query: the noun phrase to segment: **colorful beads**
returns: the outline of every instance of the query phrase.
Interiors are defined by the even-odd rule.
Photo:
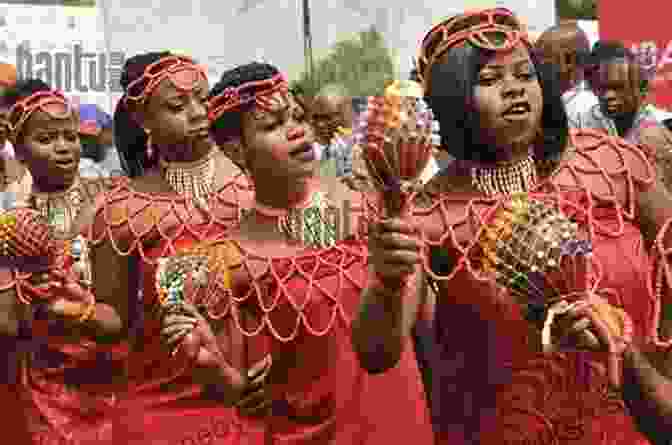
[[[552,300],[562,292],[557,281],[553,283],[528,279],[531,273],[543,278],[545,273],[560,267],[565,257],[575,258],[589,255],[592,250],[589,241],[578,239],[578,227],[558,210],[543,201],[528,198],[526,194],[516,194],[510,199],[500,204],[483,227],[478,239],[480,250],[479,260],[482,270],[487,273],[494,273],[497,282],[525,301],[533,300],[537,302]],[[575,289],[574,283],[565,283],[568,289]]]
[[[10,240],[12,239],[15,228],[17,222],[15,213],[2,212],[4,213],[0,213],[0,254],[4,256],[10,256]]]
[[[369,97],[366,109],[355,124],[353,130],[353,137],[349,143],[361,145],[372,177],[380,187],[387,187],[417,180],[432,155],[432,150],[440,145],[439,126],[427,104],[422,99],[422,89],[419,84],[408,81],[397,81],[388,86],[383,97]]]

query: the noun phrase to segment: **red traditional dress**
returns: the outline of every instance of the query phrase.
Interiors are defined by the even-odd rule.
[[[200,206],[190,198],[173,193],[149,194],[135,191],[130,179],[124,179],[118,187],[106,196],[104,201],[98,208],[92,238],[98,242],[111,242],[119,254],[136,260],[139,296],[129,294],[132,325],[131,339],[133,344],[126,366],[128,381],[118,395],[117,409],[114,419],[114,432],[116,443],[131,444],[175,444],[190,443],[191,437],[204,437],[220,441],[207,443],[229,443],[234,425],[233,411],[203,397],[202,387],[192,381],[189,369],[179,356],[171,357],[160,339],[160,323],[152,309],[155,298],[153,277],[159,257],[171,255],[180,247],[222,235],[238,225],[240,212],[251,204],[252,189],[245,177],[241,173],[230,180],[207,198],[207,208]],[[234,338],[225,331],[220,334],[227,351],[229,343],[234,343],[240,338]]]
[[[428,188],[429,205],[419,205],[414,211],[425,229],[426,240],[432,252],[430,268],[439,275],[435,333],[438,345],[434,359],[432,396],[434,423],[439,443],[454,445],[463,443],[502,444],[580,444],[629,445],[650,443],[637,429],[620,393],[611,389],[607,381],[605,356],[597,353],[542,353],[530,343],[530,326],[504,288],[478,273],[473,255],[484,212],[498,200],[440,190],[438,182]],[[601,273],[599,288],[611,304],[625,310],[634,323],[638,343],[658,342],[657,324],[660,300],[652,289],[649,272],[652,257],[643,238],[639,221],[636,192],[654,184],[654,169],[644,152],[620,139],[585,130],[571,133],[570,148],[573,152],[548,179],[534,190],[550,198],[590,236],[595,259]]]
[[[264,417],[245,417],[236,412],[237,435],[234,443],[299,445],[408,443],[433,444],[433,435],[422,382],[410,338],[398,366],[383,375],[371,375],[361,368],[352,346],[350,324],[357,312],[361,293],[367,282],[368,271],[366,243],[360,240],[340,241],[331,248],[308,248],[290,256],[265,257],[254,254],[235,242],[221,241],[230,251],[239,252],[229,263],[232,273],[230,294],[223,293],[217,298],[207,298],[207,311],[213,319],[227,313],[233,314],[235,328],[245,337],[266,339],[267,352],[274,358],[271,371],[265,387],[266,396],[273,401],[270,414]],[[243,311],[251,315],[244,324],[235,316]],[[203,443],[193,433],[191,443]]]
[[[14,384],[10,392],[14,398],[5,404],[10,414],[17,417],[16,421],[7,421],[5,435],[11,443],[24,444],[64,445],[113,444],[111,419],[116,403],[117,384],[123,375],[123,359],[125,355],[125,347],[121,345],[100,345],[89,339],[71,337],[62,325],[43,319],[33,321],[30,328],[24,325],[18,343],[8,346],[8,367],[12,369]],[[37,300],[30,289],[31,267],[8,267],[5,263],[0,270],[0,290],[13,290],[20,305],[35,312]],[[81,179],[75,190],[82,202],[92,203],[97,192],[111,185],[100,181]],[[69,254],[64,250],[60,258],[64,267],[69,265]],[[66,248],[72,243],[68,240],[63,242],[61,247]],[[81,232],[86,236],[88,227]],[[23,439],[14,439],[15,434]]]
[[[328,248],[307,248],[292,256],[267,258],[256,255],[235,242],[222,240],[209,244],[186,242],[174,247],[177,255],[192,255],[195,248],[202,252],[225,252],[214,254],[232,279],[226,281],[227,292],[214,285],[204,296],[187,298],[205,310],[206,318],[214,325],[224,323],[225,328],[215,331],[231,363],[240,369],[248,368],[270,353],[273,363],[265,387],[265,395],[273,401],[269,415],[245,416],[236,410],[223,408],[201,396],[203,390],[189,379],[190,364],[178,352],[172,359],[158,336],[158,323],[145,321],[143,359],[130,361],[135,390],[128,405],[129,426],[125,431],[125,443],[175,444],[205,444],[371,444],[414,441],[425,445],[433,442],[431,426],[421,381],[410,341],[399,365],[386,375],[371,376],[359,366],[350,340],[350,322],[356,313],[361,292],[367,281],[367,253],[365,242],[352,239]],[[152,274],[147,273],[145,288],[146,314],[155,313],[161,299]],[[366,227],[367,212],[353,201],[351,218],[357,234]],[[394,409],[381,408],[381,403]]]

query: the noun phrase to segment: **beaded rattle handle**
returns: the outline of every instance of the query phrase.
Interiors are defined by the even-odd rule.
[[[354,126],[353,135],[353,142],[362,146],[364,159],[370,174],[383,196],[384,203],[389,216],[398,215],[404,212],[414,187],[418,182],[419,177],[431,158],[433,149],[440,145],[439,126],[427,104],[422,100],[423,92],[420,84],[410,81],[395,81],[386,88],[384,97],[369,97],[366,109]]]

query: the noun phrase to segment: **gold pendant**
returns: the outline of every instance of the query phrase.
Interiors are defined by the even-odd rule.
[[[59,208],[50,208],[48,214],[48,222],[50,226],[54,228],[58,231],[62,233],[66,233],[68,226],[67,215],[65,209]]]

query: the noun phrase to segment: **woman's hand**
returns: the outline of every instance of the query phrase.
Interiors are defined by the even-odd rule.
[[[597,351],[606,351],[608,343],[610,339],[608,332],[603,329],[603,325],[592,310],[587,302],[584,302],[571,308],[565,313],[556,317],[551,328],[551,335],[553,342],[559,349],[567,349]]]
[[[36,288],[44,292],[48,297],[45,306],[49,314],[61,320],[69,320],[76,319],[86,312],[90,305],[95,304],[95,299],[89,290],[80,285],[78,281],[71,276],[60,270],[53,269],[40,273],[34,273],[30,280],[32,285]]]
[[[421,244],[412,225],[400,218],[391,218],[371,224],[369,235],[369,261],[373,271],[385,285],[396,286],[404,282],[407,277],[415,272],[417,266],[421,260]]]
[[[216,337],[207,321],[193,305],[184,302],[182,307],[183,311],[168,314],[163,318],[161,334],[164,341],[175,353],[178,346],[190,358],[196,361],[200,366],[209,367],[217,367],[222,359],[222,355]]]
[[[633,328],[631,319],[622,309],[612,306],[604,300],[592,295],[590,301],[580,303],[571,308],[555,326],[555,332],[558,336],[560,346],[608,353],[607,358],[607,376],[611,385],[615,388],[621,387],[623,381],[622,368],[622,357],[632,343]]]
[[[573,306],[564,314],[557,317],[551,328],[551,335],[557,345],[561,348],[567,348],[583,350],[616,353],[621,353],[626,344],[630,342],[632,334],[631,322],[628,316],[622,309],[612,306],[606,300],[594,294],[589,301],[583,301]]]
[[[215,385],[226,389],[218,390],[219,396],[227,405],[234,405],[245,415],[264,415],[270,407],[271,401],[266,399],[264,386],[271,367],[271,357],[269,356],[259,361],[249,369],[246,376],[231,368],[227,363],[218,345],[216,337],[209,324],[193,305],[185,304],[183,313],[167,314],[163,321],[162,336],[167,345],[174,348],[180,348],[190,359],[195,360],[199,367],[205,368],[225,370],[230,382],[224,385]]]

